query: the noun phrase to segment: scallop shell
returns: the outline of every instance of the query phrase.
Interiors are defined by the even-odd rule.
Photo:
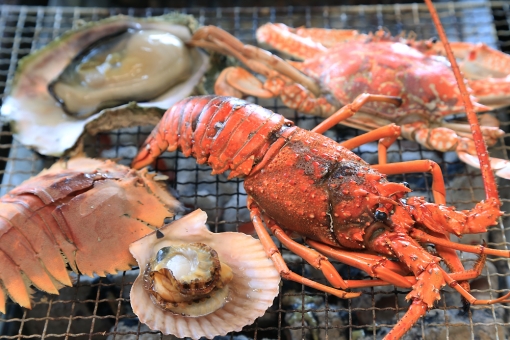
[[[140,320],[154,330],[158,330],[165,334],[172,334],[179,337],[189,337],[196,339],[203,337],[211,338],[218,335],[225,335],[232,331],[240,331],[244,326],[252,324],[257,318],[263,315],[272,304],[279,291],[280,276],[272,262],[267,256],[260,241],[244,234],[231,232],[219,233],[211,233],[205,225],[207,214],[199,209],[178,220],[161,228],[164,238],[157,239],[156,232],[150,234],[130,245],[130,251],[137,261],[140,268],[145,268],[150,260],[160,248],[165,246],[199,242],[206,244],[217,251],[220,261],[231,267],[234,277],[229,284],[229,295],[226,303],[220,308],[208,315],[197,317],[186,317],[162,310],[153,303],[143,287],[143,269],[134,283],[130,295],[133,310]]]

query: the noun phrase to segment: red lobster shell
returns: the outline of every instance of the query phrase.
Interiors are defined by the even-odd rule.
[[[149,173],[145,170],[136,171],[110,161],[104,161],[86,158],[76,158],[66,162],[60,161],[38,175],[26,181],[2,197],[0,206],[0,312],[5,313],[6,292],[15,302],[24,307],[31,308],[29,284],[54,295],[62,285],[72,285],[66,266],[66,262],[76,272],[91,276],[95,273],[102,276],[131,268],[136,262],[129,252],[129,244],[162,226],[166,217],[172,217],[175,211],[180,209],[180,203],[165,190],[154,173]]]
[[[446,204],[444,183],[440,169],[434,162],[427,160],[387,163],[384,155],[379,160],[379,164],[371,166],[349,150],[373,139],[380,140],[380,152],[385,155],[386,149],[399,135],[399,128],[394,124],[339,144],[316,131],[323,131],[320,125],[312,131],[301,129],[282,116],[257,105],[230,97],[203,96],[186,98],[169,109],[133,161],[132,166],[138,168],[151,164],[162,152],[180,149],[185,156],[194,156],[199,164],[208,164],[215,174],[230,170],[229,178],[243,176],[251,218],[258,236],[282,277],[342,298],[353,298],[359,296],[360,292],[347,292],[342,289],[347,289],[390,284],[411,290],[407,297],[413,303],[391,332],[387,334],[386,339],[401,338],[440,297],[439,290],[447,284],[453,287],[472,304],[492,304],[508,300],[510,293],[494,300],[478,300],[468,292],[469,288],[464,282],[480,275],[478,269],[488,255],[510,257],[510,252],[485,247],[458,244],[449,240],[451,233],[458,236],[484,232],[501,217],[498,194],[478,203],[473,209],[459,211]],[[405,197],[410,190],[406,184],[389,182],[386,175],[428,171],[433,177],[434,204],[419,197]],[[267,229],[287,248],[322,272],[332,286],[327,286],[297,274],[289,269]],[[364,271],[378,280],[344,280],[327,258],[334,258]],[[476,270],[465,270],[455,251],[459,250],[482,255]],[[360,96],[349,106],[339,111],[338,117],[343,117],[362,106],[364,99],[379,100],[383,98],[367,94]],[[293,234],[301,235],[312,248],[307,247],[293,240]],[[422,244],[435,243],[436,252],[432,254]],[[439,264],[443,260],[451,272],[446,272]]]

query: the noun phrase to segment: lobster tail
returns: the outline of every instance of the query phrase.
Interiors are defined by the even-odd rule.
[[[164,151],[173,151],[180,149],[186,157],[191,155],[197,159],[197,163],[202,164],[206,163],[212,167],[214,174],[222,173],[228,170],[232,170],[230,177],[245,175],[249,174],[254,164],[258,163],[272,144],[292,123],[281,116],[259,106],[236,98],[211,96],[189,97],[179,102],[167,111],[158,125],[147,139],[132,164],[133,168],[137,169],[150,164]]]
[[[85,158],[56,163],[53,167],[30,179],[0,198],[0,312],[4,312],[7,295],[23,307],[30,308],[30,284],[41,290],[55,294],[64,285],[72,286],[66,267],[66,263],[76,272],[91,276],[95,273],[101,276],[121,270],[127,270],[136,263],[129,252],[128,245],[163,224],[166,217],[173,217],[173,211],[180,209],[180,204],[154,181],[155,174],[150,174],[145,171],[134,171],[109,161],[104,162]]]

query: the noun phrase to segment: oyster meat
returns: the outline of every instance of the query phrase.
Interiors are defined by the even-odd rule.
[[[218,335],[224,335],[232,331],[239,331],[245,326],[251,324],[271,306],[279,290],[280,276],[272,262],[267,256],[260,241],[241,233],[228,232],[222,233],[211,233],[205,225],[207,214],[199,209],[131,244],[129,249],[140,266],[140,273],[134,283],[130,293],[131,305],[135,314],[152,329],[168,334],[196,339],[203,337],[211,338]]]
[[[161,17],[141,18],[117,16],[86,24],[65,34],[41,49],[20,60],[13,83],[1,109],[2,116],[10,122],[16,139],[44,155],[60,156],[73,147],[85,131],[92,134],[110,129],[140,125],[155,125],[166,110],[179,100],[192,94],[209,67],[209,58],[205,53],[185,45],[198,25],[192,16],[176,13],[172,13]]]

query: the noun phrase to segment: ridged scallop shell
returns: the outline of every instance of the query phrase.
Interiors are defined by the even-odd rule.
[[[179,337],[189,337],[196,339],[203,337],[211,338],[220,335],[224,335],[232,331],[239,331],[245,326],[251,324],[269,308],[279,291],[280,276],[272,262],[267,256],[260,241],[244,234],[231,232],[219,233],[211,233],[205,225],[207,218],[206,213],[199,209],[178,220],[161,228],[164,238],[157,238],[156,232],[150,234],[130,245],[130,251],[137,261],[140,268],[145,268],[151,259],[159,249],[165,246],[199,242],[206,244],[215,250],[218,254],[220,261],[227,264],[233,271],[234,277],[229,284],[229,292],[228,301],[220,308],[210,314],[198,317],[186,317],[162,310],[153,303],[143,287],[143,270],[134,282],[130,295],[133,310],[140,320],[154,330],[158,330],[165,334],[172,334]]]

